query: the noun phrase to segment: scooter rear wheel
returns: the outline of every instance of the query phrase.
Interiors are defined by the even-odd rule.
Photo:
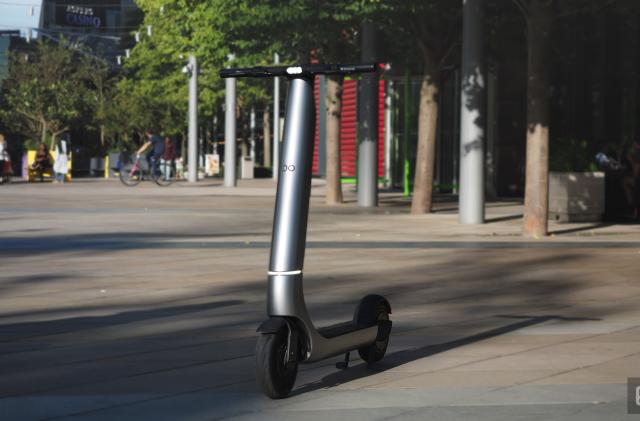
[[[369,295],[362,299],[356,311],[355,318],[356,322],[367,324],[382,320],[389,320],[389,310],[387,302],[383,297],[376,295]],[[358,349],[358,353],[363,360],[369,364],[372,364],[382,359],[386,352],[389,340],[389,334],[386,337],[376,341],[372,344]]]
[[[278,332],[261,334],[258,339],[256,346],[256,373],[257,381],[263,392],[267,396],[273,399],[279,399],[287,397],[293,388],[297,375],[298,365],[297,361],[293,362],[287,361],[288,332],[285,328]]]

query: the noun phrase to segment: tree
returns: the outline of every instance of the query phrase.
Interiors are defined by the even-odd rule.
[[[72,123],[80,117],[86,100],[87,90],[82,67],[71,49],[66,47],[63,39],[59,44],[50,43],[39,40],[33,51],[28,54],[11,53],[8,77],[4,80],[4,84],[0,117],[10,129],[31,139],[45,142],[51,138],[51,148],[57,136],[70,129]]]
[[[548,64],[550,49],[552,2],[547,0],[530,0],[527,8],[528,16],[527,28],[528,56],[527,101],[527,141],[524,214],[523,231],[526,236],[539,237],[546,235],[548,220],[548,182],[549,160],[549,81]]]
[[[184,1],[169,3],[158,0],[139,0],[139,4],[145,13],[145,18],[139,33],[144,34],[126,62],[127,82],[120,85],[121,89],[126,89],[147,103],[147,122],[167,134],[180,135],[185,139],[188,90],[187,77],[181,72],[189,54],[195,54],[200,71],[198,78],[198,115],[203,133],[210,133],[214,118],[223,103],[225,92],[217,72],[222,68],[231,65],[236,66],[270,64],[268,50],[247,48],[263,36],[257,32],[249,34],[247,30],[256,14],[248,5],[248,1],[212,0],[206,2]],[[240,128],[249,125],[241,122],[249,119],[246,111],[252,107],[265,108],[269,98],[267,81],[243,79],[238,81],[237,115],[241,120]],[[149,24],[154,30],[150,37],[146,36],[144,29]],[[246,150],[247,135],[242,146]],[[236,56],[231,62],[229,58],[232,53]]]
[[[445,66],[455,59],[461,33],[461,2],[444,0],[404,1],[399,0],[388,3],[386,13],[381,14],[387,32],[391,33],[392,50],[404,52],[405,58],[398,57],[399,62],[414,58],[406,55],[406,51],[416,51],[422,70],[418,119],[418,144],[414,180],[414,190],[411,209],[412,214],[431,213],[434,176],[436,138],[439,107],[438,96],[442,81],[442,71]]]
[[[346,3],[336,0],[284,0],[267,2],[254,0],[245,3],[245,9],[239,5],[244,2],[227,0],[227,10],[236,10],[233,27],[228,34],[233,41],[234,50],[239,52],[239,58],[246,55],[258,57],[267,53],[279,52],[284,63],[296,62],[307,63],[312,58],[321,62],[349,62],[357,59],[359,55],[356,36],[362,15],[368,11],[369,2]],[[341,183],[340,158],[340,116],[342,100],[342,77],[328,77],[326,87],[327,116],[326,175],[326,204],[338,204],[343,202]]]
[[[120,89],[134,90],[135,94],[148,101],[152,121],[147,124],[152,124],[168,134],[177,134],[185,132],[188,100],[188,79],[182,72],[189,54],[195,54],[201,72],[199,76],[199,114],[202,121],[211,121],[216,106],[220,105],[224,94],[217,72],[225,64],[229,49],[225,43],[222,31],[226,14],[222,7],[222,0],[205,2],[185,1],[169,3],[158,0],[138,0],[138,4],[143,11],[145,16],[140,32],[142,34],[140,42],[133,48],[130,58],[125,61],[126,78],[127,82],[120,84]],[[148,25],[153,28],[152,36],[146,36],[144,28]]]
[[[549,99],[550,88],[549,75],[549,62],[551,51],[551,31],[555,20],[578,14],[601,12],[603,8],[612,5],[612,1],[607,2],[592,0],[513,0],[514,4],[519,8],[526,20],[528,62],[527,75],[527,137],[525,191],[523,234],[528,237],[539,238],[547,235],[548,230],[549,158],[549,140],[550,136]]]
[[[117,91],[117,76],[106,62],[93,56],[86,56],[82,57],[82,64],[81,68],[84,72],[83,77],[89,85],[89,89],[87,93],[87,104],[91,113],[91,118],[88,122],[98,129],[100,138],[100,144],[104,149],[107,145],[108,139],[116,133],[107,129],[110,119],[114,117],[110,112],[110,108],[113,104]]]
[[[133,141],[133,134],[137,134],[139,139],[144,136],[144,130],[153,126],[156,122],[154,109],[156,110],[160,107],[154,103],[154,99],[139,88],[138,84],[128,79],[124,79],[118,82],[115,94],[105,110],[105,125],[104,127],[106,136],[111,139],[121,148],[125,149],[129,147]]]

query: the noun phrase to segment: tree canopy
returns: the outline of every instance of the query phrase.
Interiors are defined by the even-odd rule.
[[[28,54],[11,53],[10,58],[9,73],[3,84],[2,106],[0,108],[0,117],[8,128],[33,140],[44,142],[68,130],[73,122],[81,117],[83,108],[87,106],[88,96],[86,72],[74,59],[74,52],[62,45],[48,43],[41,40],[37,43],[33,52]]]

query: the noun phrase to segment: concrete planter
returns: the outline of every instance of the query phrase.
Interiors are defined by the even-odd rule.
[[[549,219],[561,222],[598,222],[602,220],[605,207],[605,172],[550,172],[549,179]]]

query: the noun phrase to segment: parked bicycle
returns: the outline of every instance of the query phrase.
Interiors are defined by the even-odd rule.
[[[155,167],[155,171],[151,170],[152,169],[145,170],[141,164],[142,157],[138,155],[132,163],[122,165],[119,172],[121,181],[124,185],[132,187],[138,185],[142,180],[150,178],[153,181],[160,186],[169,186],[175,179],[176,172],[173,162],[161,159],[157,165],[153,165],[153,157],[152,159],[151,168]]]

